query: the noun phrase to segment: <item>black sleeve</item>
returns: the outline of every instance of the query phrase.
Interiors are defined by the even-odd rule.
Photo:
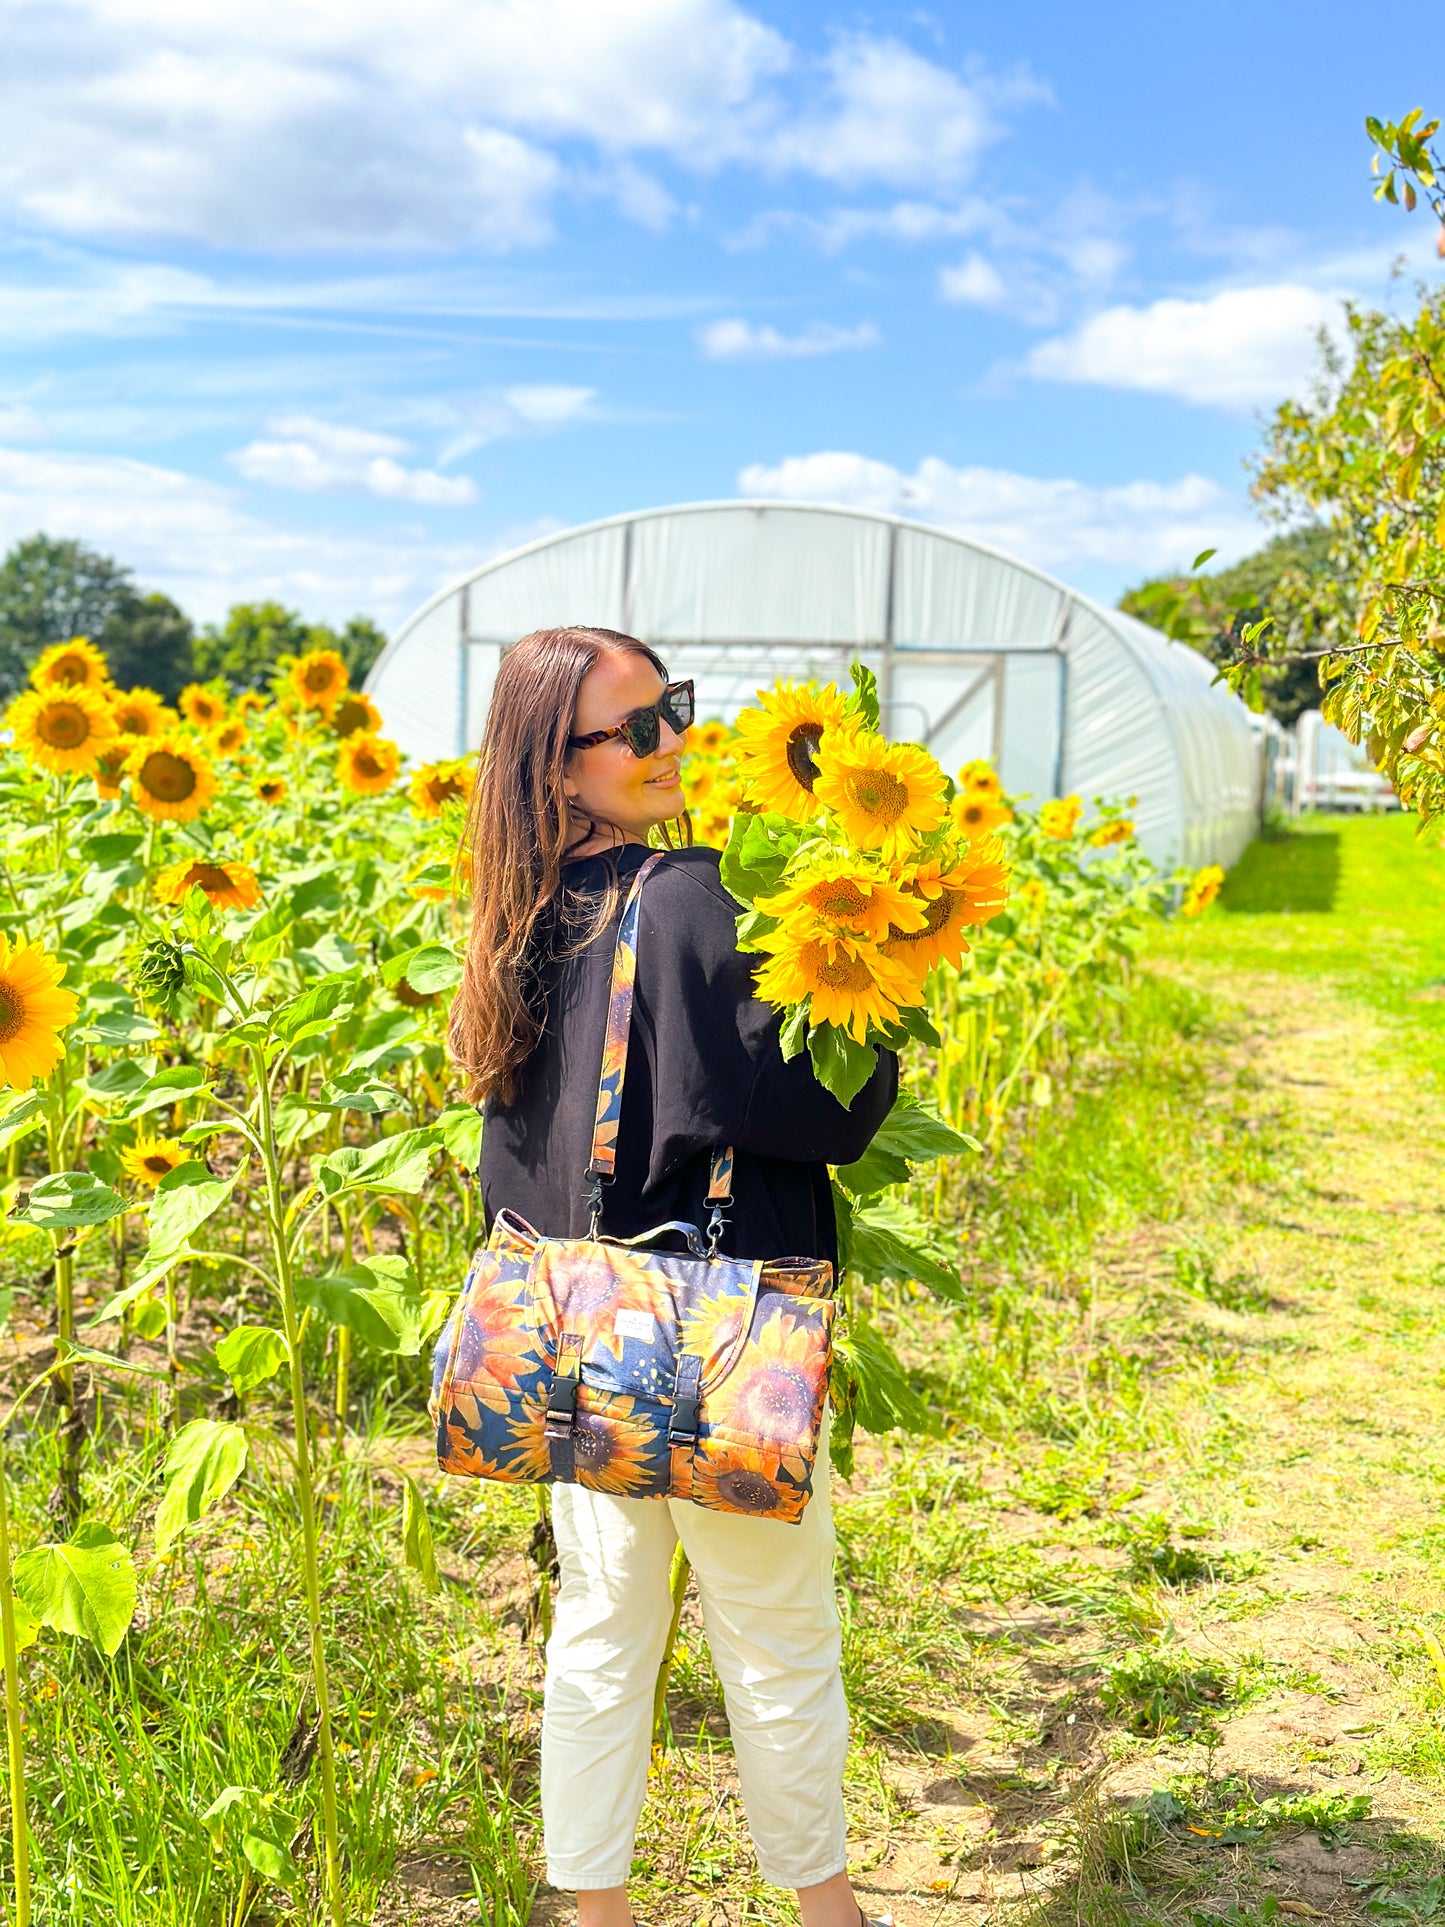
[[[715,852],[695,849],[668,859],[643,892],[636,1007],[649,1064],[653,1114],[650,1181],[655,1182],[700,1150],[729,1144],[750,1154],[802,1163],[849,1163],[861,1155],[892,1107],[897,1087],[897,1058],[883,1050],[870,1080],[846,1109],[817,1081],[807,1052],[785,1063],[780,1048],[781,1015],[754,997],[754,958],[736,950],[736,905],[721,884]]]

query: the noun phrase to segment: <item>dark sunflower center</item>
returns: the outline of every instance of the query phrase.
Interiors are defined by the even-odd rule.
[[[26,1013],[25,1003],[21,992],[12,984],[0,979],[0,1044],[6,1043],[19,1033],[25,1023]]]
[[[831,988],[857,992],[865,991],[871,984],[870,972],[862,959],[837,952],[830,961],[819,945],[813,960],[813,971],[820,984]]]
[[[725,1472],[718,1477],[717,1486],[720,1494],[731,1504],[741,1510],[753,1512],[765,1512],[773,1509],[779,1496],[775,1487],[763,1474],[749,1470],[738,1469]]]
[[[353,699],[343,702],[337,709],[332,720],[332,725],[337,734],[346,736],[365,726],[369,720],[365,706]]]
[[[741,1424],[760,1437],[775,1441],[787,1440],[799,1436],[810,1422],[814,1401],[813,1388],[801,1371],[775,1365],[753,1373],[737,1402],[736,1415]]]
[[[324,693],[331,688],[335,680],[335,672],[328,664],[316,663],[308,666],[303,677],[304,686],[312,693]]]
[[[361,751],[355,756],[354,769],[358,777],[368,780],[377,779],[384,773],[380,764],[369,751]]]
[[[889,824],[896,822],[908,808],[909,796],[907,786],[888,771],[879,769],[863,769],[849,772],[847,782],[850,801],[863,814],[877,821]]]
[[[220,866],[197,862],[190,867],[183,881],[184,890],[198,885],[209,897],[231,889],[231,880]]]
[[[140,782],[150,795],[165,802],[182,802],[191,796],[197,785],[197,770],[188,760],[169,751],[157,751],[148,755],[141,766]]]
[[[172,1160],[164,1153],[158,1152],[149,1154],[142,1160],[143,1167],[146,1172],[158,1176],[165,1176],[172,1167]]]
[[[818,773],[816,760],[823,733],[822,726],[813,720],[796,725],[788,737],[785,752],[788,768],[801,787],[811,793]]]
[[[82,656],[63,656],[52,665],[49,671],[50,681],[65,687],[85,686],[90,680],[90,666]]]
[[[265,782],[258,786],[258,793],[263,801],[270,802],[278,800],[284,792],[284,785],[278,781]]]
[[[429,783],[429,793],[433,802],[439,805],[449,800],[460,797],[463,793],[462,785],[455,778],[436,778]]]
[[[80,747],[91,735],[91,722],[85,711],[77,705],[61,702],[51,704],[41,713],[38,732],[48,744],[55,748],[68,749]]]

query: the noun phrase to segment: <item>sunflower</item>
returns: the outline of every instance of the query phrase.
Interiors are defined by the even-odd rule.
[[[701,844],[720,850],[726,849],[730,836],[732,817],[727,811],[709,810],[700,811],[695,823],[694,830],[697,841]]]
[[[691,734],[689,749],[704,756],[717,756],[728,743],[732,733],[727,724],[716,718],[696,725]]]
[[[940,860],[919,867],[905,879],[926,911],[924,925],[910,930],[899,926],[890,931],[884,952],[923,977],[941,961],[957,966],[970,948],[963,934],[968,927],[982,924],[1002,911],[1007,901],[1009,872],[995,845],[983,852],[969,850],[948,869]]]
[[[334,734],[343,738],[360,731],[376,734],[382,727],[382,717],[375,703],[363,693],[347,691],[328,715],[328,723]]]
[[[504,1275],[493,1253],[479,1253],[463,1311],[452,1375],[453,1399],[461,1416],[476,1430],[482,1425],[479,1411],[472,1420],[464,1400],[473,1400],[497,1413],[508,1413],[541,1364],[537,1341],[524,1311],[525,1282]]]
[[[7,719],[14,732],[15,744],[42,768],[59,774],[89,773],[94,770],[100,750],[115,739],[116,732],[108,703],[102,692],[82,684],[24,691],[11,706]]]
[[[0,1084],[27,1091],[35,1078],[46,1078],[65,1053],[58,1033],[73,1021],[80,1001],[74,991],[58,988],[66,968],[53,954],[23,938],[12,939],[0,930]]]
[[[588,1408],[579,1408],[572,1431],[578,1484],[618,1496],[640,1496],[667,1465],[667,1453],[655,1429],[635,1410],[635,1401],[627,1395],[591,1395]]]
[[[759,810],[779,812],[798,820],[808,820],[817,813],[818,803],[813,791],[818,774],[818,754],[826,733],[844,725],[844,699],[834,686],[783,684],[772,690],[758,692],[759,708],[743,710],[738,717],[734,747],[738,770]]]
[[[191,887],[199,887],[213,906],[241,910],[253,908],[261,898],[255,871],[250,866],[236,862],[217,863],[201,859],[183,860],[160,871],[155,879],[155,894],[163,904],[180,905]]]
[[[248,734],[244,717],[234,715],[209,732],[207,739],[208,746],[212,754],[223,760],[228,760],[240,752],[247,744]]]
[[[1181,906],[1181,913],[1188,916],[1198,915],[1216,899],[1225,877],[1225,871],[1219,865],[1210,865],[1197,872],[1186,889]]]
[[[241,715],[264,712],[267,707],[267,700],[261,692],[253,689],[243,691],[234,699],[233,708],[236,714]]]
[[[193,682],[181,691],[178,701],[180,710],[185,719],[198,729],[207,732],[217,727],[225,720],[227,708],[225,700],[215,690]]]
[[[133,803],[144,814],[158,820],[189,821],[198,817],[214,797],[216,785],[214,771],[209,758],[193,742],[174,732],[162,737],[140,741],[132,751],[126,771],[131,781]]]
[[[450,801],[467,801],[471,796],[475,782],[474,772],[468,759],[460,758],[422,765],[412,776],[409,787],[412,813],[423,818],[434,818],[440,815],[445,804]]]
[[[122,793],[120,785],[134,744],[128,738],[119,738],[99,750],[92,774],[100,798],[104,800],[118,800]]]
[[[964,789],[952,800],[949,812],[955,827],[971,842],[990,835],[1002,824],[1012,820],[1012,812],[1006,805],[984,792]]]
[[[1040,807],[1038,822],[1040,833],[1053,840],[1068,841],[1073,837],[1083,810],[1082,800],[1076,793],[1064,798],[1047,801]]]
[[[320,711],[327,716],[349,687],[349,673],[341,656],[334,650],[322,648],[306,651],[291,664],[288,677],[288,687],[306,708]]]
[[[120,734],[136,738],[152,737],[164,733],[176,720],[158,693],[145,687],[115,692],[111,697],[111,713],[114,726]]]
[[[870,870],[865,863],[844,853],[830,853],[806,862],[775,896],[758,898],[753,906],[764,914],[782,921],[798,911],[809,913],[830,930],[880,942],[893,926],[904,930],[921,928],[924,918],[922,903],[906,886],[885,873]]]
[[[909,856],[922,835],[936,828],[945,815],[945,777],[933,757],[914,744],[892,744],[873,732],[855,728],[836,732],[820,751],[815,797],[832,812],[843,833],[859,848],[879,850],[889,863]]]
[[[1098,847],[1106,847],[1130,841],[1135,833],[1135,826],[1132,820],[1125,818],[1113,818],[1100,825],[1090,835],[1088,840],[1091,845]]]
[[[49,646],[39,657],[30,671],[30,682],[35,689],[44,692],[85,688],[95,691],[105,691],[110,685],[109,666],[103,654],[84,636]]]
[[[736,1365],[708,1397],[709,1424],[720,1434],[754,1443],[766,1468],[774,1473],[780,1466],[799,1482],[807,1476],[810,1460],[802,1449],[813,1437],[820,1410],[826,1374],[825,1311],[816,1303],[811,1309],[782,1309],[767,1318],[749,1338]]]
[[[288,792],[288,785],[284,777],[278,776],[270,776],[258,780],[254,786],[254,793],[261,802],[272,807],[280,804],[285,798]]]
[[[984,759],[974,759],[960,771],[958,781],[960,788],[971,795],[983,796],[997,801],[1001,796],[1001,786],[998,776],[990,764]]]
[[[390,787],[399,772],[402,754],[395,743],[365,731],[343,739],[338,758],[337,773],[343,787],[356,794],[378,794]]]
[[[704,1508],[768,1518],[793,1523],[801,1517],[807,1497],[801,1489],[769,1476],[759,1463],[759,1455],[743,1447],[707,1441],[692,1463],[692,1499]]]
[[[870,1022],[885,1030],[897,1020],[901,1006],[916,1006],[924,1000],[921,988],[912,972],[871,943],[829,931],[815,921],[794,918],[760,941],[760,947],[771,955],[757,972],[756,995],[777,1007],[793,1006],[809,998],[812,1023],[831,1022],[849,1031],[859,1043],[865,1042]]]
[[[141,1136],[135,1143],[119,1152],[123,1172],[134,1182],[152,1188],[156,1187],[169,1172],[192,1159],[193,1154],[180,1140]]]

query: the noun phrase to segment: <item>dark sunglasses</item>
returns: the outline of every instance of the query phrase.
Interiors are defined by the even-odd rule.
[[[691,727],[694,715],[694,686],[691,679],[667,684],[655,703],[636,711],[618,726],[567,738],[569,749],[584,749],[614,738],[621,738],[635,757],[642,759],[654,754],[660,745],[662,721],[678,736]]]

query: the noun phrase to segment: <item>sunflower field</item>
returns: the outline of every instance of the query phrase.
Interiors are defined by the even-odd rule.
[[[5,1210],[0,1316],[7,1322],[0,1430],[0,1610],[10,1794],[4,1881],[13,1922],[369,1921],[400,1842],[441,1828],[466,1841],[487,1919],[524,1918],[531,1876],[502,1792],[514,1746],[504,1718],[467,1697],[425,1646],[425,1601],[441,1586],[436,1548],[460,1515],[428,1474],[425,1359],[479,1236],[479,1116],[459,1098],[443,1039],[466,921],[452,878],[474,772],[467,758],[410,769],[337,655],[318,649],[283,666],[269,694],[192,685],[172,711],[148,690],[116,690],[100,653],[79,639],[45,652],[9,713],[0,762],[0,1128]],[[930,1409],[885,1334],[887,1308],[918,1294],[962,1309],[976,1173],[1066,1091],[1073,1064],[1112,1018],[1151,920],[1208,904],[1221,876],[1161,877],[1142,856],[1125,805],[1011,799],[983,763],[949,776],[925,750],[885,739],[870,677],[857,671],[853,690],[780,686],[737,720],[693,731],[684,781],[694,835],[718,847],[762,996],[784,1011],[784,1038],[846,1102],[883,1043],[903,1051],[905,1094],[866,1157],[835,1175],[845,1274],[833,1456],[846,1472],[861,1430],[930,1429]],[[548,1527],[512,1494],[467,1495],[467,1543],[532,1562],[519,1651],[547,1621]]]

